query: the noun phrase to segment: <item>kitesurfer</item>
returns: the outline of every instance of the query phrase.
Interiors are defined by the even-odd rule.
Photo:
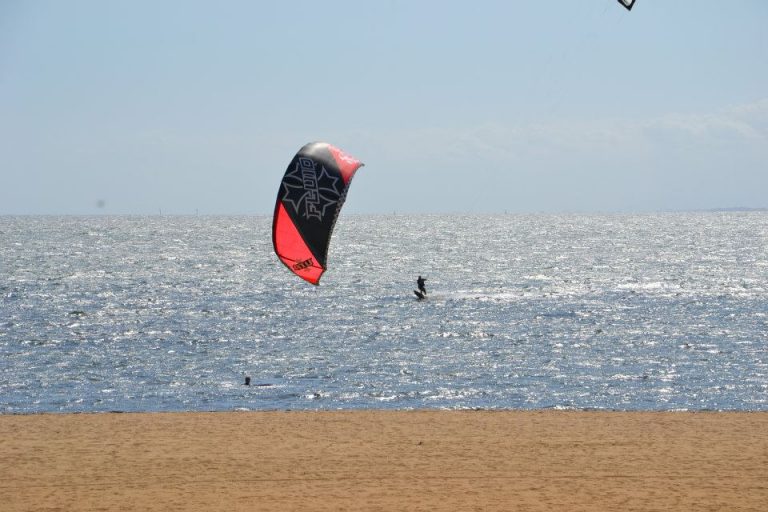
[[[427,293],[425,287],[425,283],[426,279],[419,275],[417,279],[417,283],[419,291],[424,295],[428,294]]]

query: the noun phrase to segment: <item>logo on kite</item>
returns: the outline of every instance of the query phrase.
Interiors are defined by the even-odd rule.
[[[302,270],[311,266],[312,264],[312,260],[311,258],[304,261],[297,263],[292,266],[293,270]]]
[[[346,197],[347,191],[355,172],[363,165],[360,161],[327,143],[315,142],[303,146],[290,163],[283,177],[278,193],[273,221],[273,246],[278,258],[295,274],[316,286],[326,267],[327,254],[331,235],[337,218]]]
[[[636,0],[618,0],[627,10],[631,10]]]
[[[330,207],[334,206],[338,203],[341,193],[338,185],[340,178],[332,177],[322,165],[318,173],[316,161],[301,156],[296,163],[294,171],[285,173],[282,185],[284,189],[283,202],[290,204],[296,214],[305,218],[321,221]]]

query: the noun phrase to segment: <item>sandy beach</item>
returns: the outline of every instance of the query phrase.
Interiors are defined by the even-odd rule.
[[[570,510],[662,510],[764,510],[768,501],[768,413],[644,413],[536,411],[532,412],[359,411],[351,412],[307,412],[0,415],[0,508],[5,511],[85,510],[183,510],[187,511],[238,510]]]

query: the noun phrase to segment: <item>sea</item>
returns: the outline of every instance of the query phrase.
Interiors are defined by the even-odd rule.
[[[648,214],[340,215],[331,241],[326,272],[317,288],[299,279],[278,261],[272,250],[270,216],[0,216],[0,414],[68,412],[417,409],[719,411],[768,411],[768,212],[652,213]],[[413,292],[419,274],[427,279],[428,299],[419,302]]]

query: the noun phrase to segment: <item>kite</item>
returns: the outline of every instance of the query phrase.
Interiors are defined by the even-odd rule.
[[[635,2],[635,0],[618,0],[627,10],[631,10]]]
[[[328,247],[332,232],[354,174],[363,164],[358,160],[332,145],[322,142],[312,142],[301,148],[290,163],[280,184],[274,212],[272,234],[274,250],[278,257],[293,273],[316,286],[326,269]]]

